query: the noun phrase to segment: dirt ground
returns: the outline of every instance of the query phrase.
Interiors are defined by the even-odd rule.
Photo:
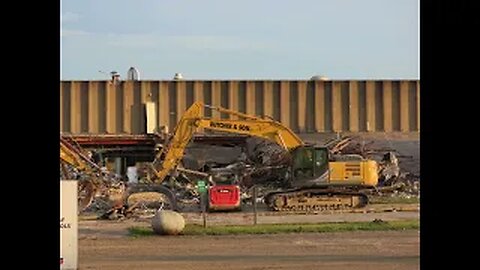
[[[265,235],[207,236],[156,236],[135,238],[127,237],[120,237],[80,238],[79,243],[79,269],[188,269],[196,270],[209,269],[257,269],[300,269],[304,270],[317,269],[373,269],[377,270],[386,269],[419,269],[419,230],[408,231],[374,232],[312,233]]]

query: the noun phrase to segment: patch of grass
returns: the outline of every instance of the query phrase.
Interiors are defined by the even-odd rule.
[[[147,227],[132,227],[128,228],[129,235],[135,237],[143,236],[147,236],[154,235],[154,233],[152,229]]]
[[[420,199],[416,197],[412,197],[408,198],[399,197],[393,196],[395,197],[385,196],[373,196],[369,198],[369,203],[372,204],[416,204],[420,203]]]
[[[393,221],[387,222],[383,221],[377,222],[356,222],[334,223],[306,224],[262,224],[254,226],[248,225],[236,226],[210,226],[204,229],[202,225],[187,224],[182,233],[184,235],[227,235],[250,234],[267,234],[290,233],[309,232],[313,233],[334,232],[357,231],[373,231],[396,230],[402,230],[419,229],[419,219],[411,220]],[[142,236],[146,236],[155,235],[152,229],[148,227],[132,227],[128,229],[130,235],[135,237]]]

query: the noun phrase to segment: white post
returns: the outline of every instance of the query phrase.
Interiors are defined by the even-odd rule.
[[[60,183],[60,269],[65,270],[76,270],[78,267],[78,215],[77,195],[78,197],[77,181],[71,180],[61,180]]]
[[[145,102],[146,125],[146,133],[149,134],[153,134],[157,132],[157,122],[156,115],[157,117],[155,103],[153,102]]]

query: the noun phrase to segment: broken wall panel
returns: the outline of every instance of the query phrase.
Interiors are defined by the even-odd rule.
[[[307,119],[308,115],[306,114],[308,113],[307,106],[307,81],[300,81],[296,83],[297,89],[296,88],[297,96],[297,103],[298,107],[295,110],[297,114],[297,125],[295,128],[299,130],[299,132],[303,132],[302,133],[306,132],[307,126],[306,128]]]
[[[315,101],[314,106],[315,130],[317,132],[324,132],[325,130],[325,83],[322,81],[315,81],[314,84],[314,97]]]
[[[71,132],[74,133],[81,133],[81,122],[82,118],[81,111],[82,102],[81,97],[81,86],[82,82],[71,82],[70,87],[70,124]]]
[[[349,109],[349,117],[348,121],[349,125],[349,130],[353,132],[359,131],[359,121],[360,117],[359,102],[359,95],[358,82],[354,82],[350,81],[348,87]]]
[[[273,83],[270,81],[267,81],[263,82],[263,88],[261,88],[259,92],[263,93],[263,106],[262,104],[263,109],[263,113],[265,116],[273,118],[274,116],[274,100]]]

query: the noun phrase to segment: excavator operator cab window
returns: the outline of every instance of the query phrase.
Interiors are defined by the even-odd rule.
[[[314,174],[314,149],[312,148],[304,148],[300,149],[297,149],[293,159],[293,169],[294,177],[297,178],[302,179],[309,178],[313,178]]]
[[[293,156],[293,174],[296,179],[311,179],[319,177],[323,175],[328,169],[328,150],[325,148],[303,147],[302,148],[296,149]]]
[[[328,153],[328,149],[324,148],[316,148],[315,151],[315,177],[318,177],[322,175],[327,171],[329,166]]]

